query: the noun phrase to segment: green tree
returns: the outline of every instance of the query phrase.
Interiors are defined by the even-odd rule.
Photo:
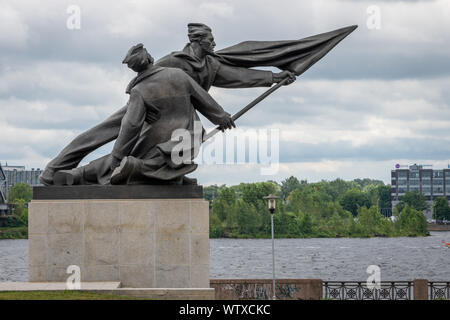
[[[450,220],[450,209],[447,198],[445,197],[439,197],[435,199],[433,206],[433,218],[437,220]]]
[[[390,185],[378,185],[377,188],[378,200],[378,204],[379,208],[391,208],[392,206],[391,195],[392,191]]]
[[[354,179],[353,182],[357,184],[359,186],[358,189],[363,190],[369,186],[372,185],[378,186],[379,185],[384,185],[383,181],[379,180],[378,180],[366,178],[362,179]]]
[[[422,212],[407,204],[406,203],[402,210],[402,211],[395,210],[397,215],[396,224],[396,228],[400,235],[407,236],[423,236],[428,235],[426,218]]]
[[[267,182],[259,182],[256,183],[241,184],[242,196],[242,200],[256,207],[262,203],[266,203],[266,200],[264,200],[264,197],[270,194],[277,194],[277,185],[273,183]]]
[[[328,187],[327,192],[331,194],[333,198],[333,200],[336,200],[346,192],[351,189],[355,187],[355,185],[353,182],[349,182],[345,181],[339,178],[327,183]]]
[[[295,190],[300,190],[302,186],[302,184],[305,185],[307,181],[302,181],[302,183],[294,176],[289,176],[291,177],[287,178],[281,182],[281,196],[283,200],[286,200],[290,193]]]
[[[238,201],[236,211],[236,216],[238,228],[238,233],[242,234],[254,236],[256,235],[259,229],[260,223],[260,218],[255,208],[251,205],[245,202],[242,199]]]
[[[278,213],[275,213],[274,218],[274,226],[275,236],[290,237],[298,237],[300,233],[299,226],[300,221],[295,213],[291,212],[282,212]]]
[[[14,220],[10,220],[8,224],[11,226],[28,226],[28,204],[32,198],[32,189],[29,185],[22,183],[18,183],[13,186],[9,191],[8,202],[13,204],[13,212],[16,217]]]
[[[312,219],[310,215],[308,214],[301,214],[299,218],[299,226],[300,236],[304,237],[313,236],[314,228],[314,224]]]
[[[213,200],[211,211],[213,215],[214,215],[223,223],[221,224],[224,228],[222,233],[231,233],[236,226],[236,204],[237,198],[235,190],[232,188],[225,187],[220,190],[217,198]]]
[[[359,208],[358,213],[357,223],[361,225],[361,229],[366,236],[376,236],[377,227],[384,218],[378,211],[376,206],[371,206],[369,209],[365,207]]]
[[[406,195],[402,196],[401,200],[397,205],[398,209],[401,213],[406,204],[411,207],[412,207],[417,210],[422,211],[429,209],[429,206],[424,195],[416,191],[411,191],[406,193],[404,194]]]
[[[287,207],[288,210],[294,212],[294,213],[298,213],[301,211],[302,205],[302,195],[300,190],[298,189],[296,189],[291,192],[290,193],[286,199]]]
[[[219,193],[222,188],[225,188],[225,185],[220,186],[220,187],[216,185],[210,185],[212,186],[207,186],[203,188],[204,198],[205,200],[209,201],[210,206],[210,210],[212,206],[212,201],[217,198]]]
[[[8,202],[13,203],[20,199],[24,201],[26,203],[30,202],[32,199],[32,188],[28,185],[24,183],[18,183],[9,189],[9,191]]]
[[[367,195],[361,191],[356,189],[350,189],[352,190],[348,190],[340,199],[339,202],[343,209],[344,209],[350,212],[355,216],[357,216],[359,207],[363,207],[369,208],[370,206],[370,201]]]
[[[210,238],[219,238],[224,236],[224,230],[222,221],[218,218],[217,214],[214,214],[211,210],[210,217],[210,229],[209,227],[210,233]]]
[[[327,226],[328,226],[328,230],[336,237],[342,237],[346,235],[346,229],[345,221],[338,213],[334,213],[328,221]]]

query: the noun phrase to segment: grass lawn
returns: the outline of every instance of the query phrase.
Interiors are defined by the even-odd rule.
[[[28,235],[28,227],[26,226],[21,226],[19,227],[0,227],[0,239],[27,239]]]
[[[124,296],[108,294],[101,294],[85,291],[67,290],[65,291],[14,291],[0,292],[0,300],[142,300],[144,299],[127,296]]]

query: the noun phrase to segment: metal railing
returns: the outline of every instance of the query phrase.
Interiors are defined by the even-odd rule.
[[[428,295],[430,300],[443,299],[450,299],[450,282],[430,282],[432,281],[428,282]]]
[[[392,282],[388,281],[381,281],[379,289],[373,288],[375,289],[368,288],[366,282],[358,282],[346,281],[342,282],[334,281],[323,281],[323,299],[340,300],[413,300],[413,281],[396,281]]]

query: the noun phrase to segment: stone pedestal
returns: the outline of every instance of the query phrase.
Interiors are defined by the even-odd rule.
[[[63,282],[68,278],[67,267],[71,265],[79,265],[81,272],[81,281],[120,281],[122,287],[139,288],[209,288],[209,213],[208,202],[203,200],[201,187],[139,186],[104,187],[100,193],[87,186],[75,187],[35,187],[34,197],[29,207],[29,281],[36,282],[56,281]]]

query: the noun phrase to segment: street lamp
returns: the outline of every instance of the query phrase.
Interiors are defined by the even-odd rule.
[[[271,214],[271,222],[272,242],[272,250],[273,270],[273,300],[277,299],[276,298],[275,289],[275,264],[274,243],[274,230],[273,215],[275,211],[276,205],[276,199],[279,199],[279,197],[272,194],[271,194],[263,198],[268,200],[268,207]]]

